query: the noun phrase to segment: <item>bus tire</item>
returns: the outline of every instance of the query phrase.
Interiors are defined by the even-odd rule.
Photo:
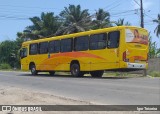
[[[48,73],[52,76],[54,76],[55,72],[56,71],[51,71]]]
[[[30,69],[31,71],[32,76],[33,75],[37,75],[38,73],[36,69],[36,66],[33,64],[32,64]]]
[[[99,70],[101,71],[91,71],[90,73],[92,77],[102,77],[104,72],[104,70]]]
[[[84,75],[84,73],[80,71],[80,67],[79,64],[75,63],[73,63],[72,65],[71,63],[70,71],[72,76],[79,77],[83,77]]]

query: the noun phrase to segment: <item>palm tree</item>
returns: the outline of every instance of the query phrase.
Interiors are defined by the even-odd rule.
[[[156,41],[152,42],[152,38],[150,34],[150,32],[148,36],[149,38],[149,58],[151,58],[160,57],[160,48],[157,48],[157,44]]]
[[[127,26],[131,26],[132,25],[128,22],[124,23],[124,19],[118,19],[118,21],[114,23],[118,26],[123,26],[123,25]]]
[[[109,12],[104,11],[103,9],[99,9],[96,13],[96,18],[97,19],[93,20],[93,24],[96,25],[92,28],[94,29],[103,28],[112,26],[111,25],[110,20],[110,16]]]
[[[61,26],[56,33],[56,35],[65,34],[73,33],[83,31],[88,30],[91,24],[91,18],[89,14],[87,9],[83,10],[82,11],[80,5],[74,6],[76,5],[69,5],[68,9],[66,6],[65,8],[60,14],[61,17],[64,22]]]
[[[150,34],[150,32],[148,36],[149,38],[149,58],[154,58],[156,50],[156,42],[152,42],[152,38]]]
[[[37,17],[37,16],[30,18],[30,20],[33,24],[33,25],[26,27],[26,29],[22,32],[17,33],[17,36],[21,38],[32,39],[38,39],[40,38],[49,36],[54,35],[60,25],[59,18],[60,17],[54,16],[54,13],[43,13],[42,12],[41,17]]]
[[[156,19],[152,21],[158,24],[154,31],[156,34],[158,38],[160,34],[160,15],[159,13],[157,19]]]

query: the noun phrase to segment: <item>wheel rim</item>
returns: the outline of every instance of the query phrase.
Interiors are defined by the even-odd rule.
[[[71,72],[73,76],[78,76],[79,70],[79,66],[77,65],[73,65],[71,68]]]
[[[74,67],[73,66],[72,71],[75,76],[78,72],[78,68],[77,67]]]
[[[35,67],[32,67],[31,71],[33,74],[36,70]]]

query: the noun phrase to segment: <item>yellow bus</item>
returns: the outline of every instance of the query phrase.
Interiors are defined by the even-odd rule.
[[[101,77],[105,70],[126,70],[124,71],[133,70],[144,70],[148,68],[148,34],[147,30],[138,27],[130,26],[118,26],[114,27],[100,29],[82,32],[71,34],[46,38],[37,40],[27,41],[23,43],[20,53],[21,59],[21,70],[31,70],[32,75],[36,75],[39,72],[49,72],[52,76],[57,71],[66,71],[70,72],[74,76],[82,76],[86,73],[90,73],[94,77]]]

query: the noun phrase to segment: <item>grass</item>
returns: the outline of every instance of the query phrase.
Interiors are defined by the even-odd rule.
[[[155,77],[160,77],[160,72],[156,71],[150,71],[149,74],[150,76]]]
[[[11,66],[9,64],[5,63],[1,63],[0,66],[0,70],[7,70],[11,69]]]
[[[134,77],[141,76],[144,74],[139,74],[127,72],[105,72],[103,76],[104,77]],[[15,69],[11,69],[11,67],[7,67],[9,66],[5,67],[7,66],[3,67],[3,68],[2,70],[0,66],[0,71],[15,71],[20,72],[18,71],[23,72],[31,72],[29,71],[23,71],[19,69],[13,70]],[[160,72],[156,71],[149,71],[148,74],[149,76],[154,77],[160,77]],[[56,72],[56,75],[71,75],[70,72]],[[85,74],[85,76],[90,76],[90,74]],[[49,74],[47,71],[46,74]],[[7,69],[8,68],[10,69]]]

